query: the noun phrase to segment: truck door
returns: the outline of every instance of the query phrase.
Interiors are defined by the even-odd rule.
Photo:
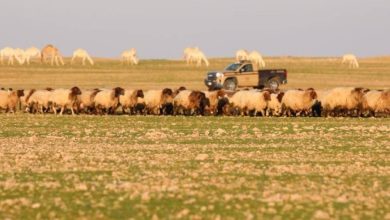
[[[239,71],[240,72],[237,78],[238,80],[238,86],[241,87],[250,87],[257,86],[258,82],[258,73],[253,70],[253,68],[252,64],[244,64]]]

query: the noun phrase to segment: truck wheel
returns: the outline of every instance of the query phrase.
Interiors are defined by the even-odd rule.
[[[227,81],[226,79],[223,85],[223,87],[225,90],[229,90],[233,91],[235,90],[237,86],[235,80],[231,79],[227,79]]]
[[[267,87],[273,90],[277,90],[279,86],[279,81],[277,79],[273,78],[271,79],[269,79],[266,85]]]

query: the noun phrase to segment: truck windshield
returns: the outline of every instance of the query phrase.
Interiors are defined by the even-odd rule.
[[[225,71],[235,71],[242,65],[239,63],[234,63],[232,64],[231,64],[225,68]]]

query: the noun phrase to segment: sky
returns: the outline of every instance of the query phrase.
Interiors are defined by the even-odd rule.
[[[23,48],[34,46],[41,48],[48,43],[55,44],[65,56],[70,56],[75,49],[84,48],[94,57],[118,57],[124,49],[136,48],[140,59],[181,59],[184,47],[197,46],[209,57],[233,57],[237,49],[257,50],[265,56],[340,56],[346,53],[353,53],[360,57],[390,55],[390,0],[384,0],[136,0],[68,0],[64,1],[46,0],[5,0],[0,2],[0,48],[7,46]]]

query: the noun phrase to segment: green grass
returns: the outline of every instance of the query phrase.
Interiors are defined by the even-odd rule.
[[[192,219],[241,219],[246,218],[267,219],[311,219],[315,217],[327,217],[335,219],[381,219],[390,217],[389,193],[390,171],[390,118],[265,118],[243,117],[177,117],[139,116],[75,116],[31,115],[18,112],[16,115],[0,113],[0,219],[125,219],[129,218],[142,219],[158,218],[163,219],[181,218]],[[198,68],[185,65],[183,61],[158,60],[144,60],[137,66],[123,67],[116,60],[99,59],[94,67],[71,66],[57,67],[44,66],[36,63],[29,66],[0,66],[0,87],[26,88],[67,87],[77,85],[83,88],[108,87],[118,86],[147,89],[184,86],[194,89],[204,89],[203,80],[207,71],[220,69],[234,60],[229,58],[210,60],[211,66]],[[288,84],[282,88],[313,87],[320,90],[340,86],[361,86],[371,88],[384,88],[390,86],[390,59],[386,57],[360,59],[360,69],[351,70],[341,65],[338,59],[328,58],[266,57],[267,68],[288,68]]]
[[[289,218],[310,219],[321,211],[332,218],[382,218],[390,213],[389,196],[389,186],[390,118],[372,118],[359,119],[353,118],[272,118],[234,117],[192,117],[66,116],[62,117],[20,114],[0,116],[0,218],[101,218],[120,219],[132,217],[142,219],[156,216],[160,218],[246,218],[252,216],[256,218]],[[206,158],[200,158],[202,154],[206,154]]]

